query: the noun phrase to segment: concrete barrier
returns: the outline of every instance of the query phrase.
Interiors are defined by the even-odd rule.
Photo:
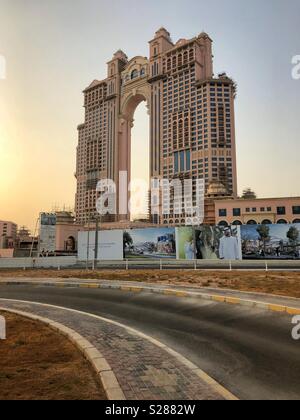
[[[20,269],[43,268],[62,268],[76,266],[77,262],[77,257],[54,257],[52,258],[0,258],[0,269],[11,268]]]

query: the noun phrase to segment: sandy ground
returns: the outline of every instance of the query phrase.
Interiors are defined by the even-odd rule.
[[[99,270],[97,271],[73,270],[54,271],[50,270],[27,270],[26,272],[15,270],[4,270],[0,272],[0,279],[10,277],[21,278],[26,276],[26,278],[59,278],[63,279],[74,278],[82,279],[138,281],[168,285],[178,285],[192,287],[213,287],[254,292],[260,292],[284,296],[288,296],[300,298],[300,272],[289,272],[235,271],[231,272],[227,271],[219,271],[213,272],[209,271],[181,270],[168,270],[164,271],[154,270]]]
[[[68,340],[41,323],[29,320],[25,318],[11,314],[0,312],[5,317],[7,324],[7,340],[0,341],[0,400],[101,400],[105,399],[105,395],[88,363],[74,346]]]

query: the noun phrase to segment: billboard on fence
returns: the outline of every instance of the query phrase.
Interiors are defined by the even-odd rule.
[[[195,242],[194,231],[193,227],[179,227],[181,228],[176,228],[176,251],[177,259],[182,260],[194,260],[196,256],[196,251]]]
[[[123,260],[123,230],[110,230],[108,231],[99,231],[98,236],[98,253],[97,260]],[[78,260],[87,260],[87,256],[90,261],[94,260],[95,256],[95,243],[96,235],[94,230],[89,232],[85,231],[83,232],[79,232],[78,237]]]
[[[223,227],[219,226],[207,226],[203,225],[195,229],[195,236],[194,234],[196,257],[199,260],[215,260],[219,259],[226,260],[241,260],[242,258],[240,226]]]
[[[241,226],[242,249],[243,259],[253,260],[262,259],[300,259],[300,224],[274,224],[272,225],[245,225]]]
[[[14,249],[0,249],[0,258],[13,258],[14,254]]]
[[[56,248],[56,214],[42,213],[40,215],[39,238],[39,254],[46,254],[55,252]]]
[[[175,228],[148,228],[144,229],[136,229],[124,231],[124,256],[128,259],[161,259],[165,258],[176,259],[176,253]]]

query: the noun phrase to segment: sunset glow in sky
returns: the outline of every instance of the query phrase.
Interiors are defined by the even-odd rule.
[[[15,221],[32,229],[40,211],[50,211],[54,205],[74,207],[75,181],[74,177],[77,140],[77,125],[84,120],[82,91],[92,80],[106,78],[106,62],[110,60],[114,52],[121,48],[130,58],[137,55],[148,56],[148,42],[159,27],[164,26],[170,31],[173,41],[183,38],[191,38],[204,30],[214,39],[215,73],[226,71],[238,83],[238,96],[236,102],[236,129],[239,191],[250,185],[261,197],[300,195],[300,143],[299,139],[300,127],[299,109],[300,103],[300,82],[292,79],[292,57],[300,54],[299,33],[300,0],[272,0],[245,2],[234,0],[209,2],[200,0],[128,1],[118,0],[0,0],[0,55],[5,57],[7,64],[7,78],[0,81],[0,219]],[[133,142],[140,145],[134,166],[135,175],[147,174],[148,117],[144,106],[137,111]]]

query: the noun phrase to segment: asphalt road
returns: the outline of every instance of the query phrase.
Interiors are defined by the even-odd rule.
[[[136,294],[117,290],[90,289],[20,286],[0,286],[0,297],[47,303],[88,312],[114,320],[135,328],[160,340],[179,352],[192,361],[241,399],[300,399],[300,341],[294,341],[291,336],[292,324],[291,316],[213,302],[147,293]]]

